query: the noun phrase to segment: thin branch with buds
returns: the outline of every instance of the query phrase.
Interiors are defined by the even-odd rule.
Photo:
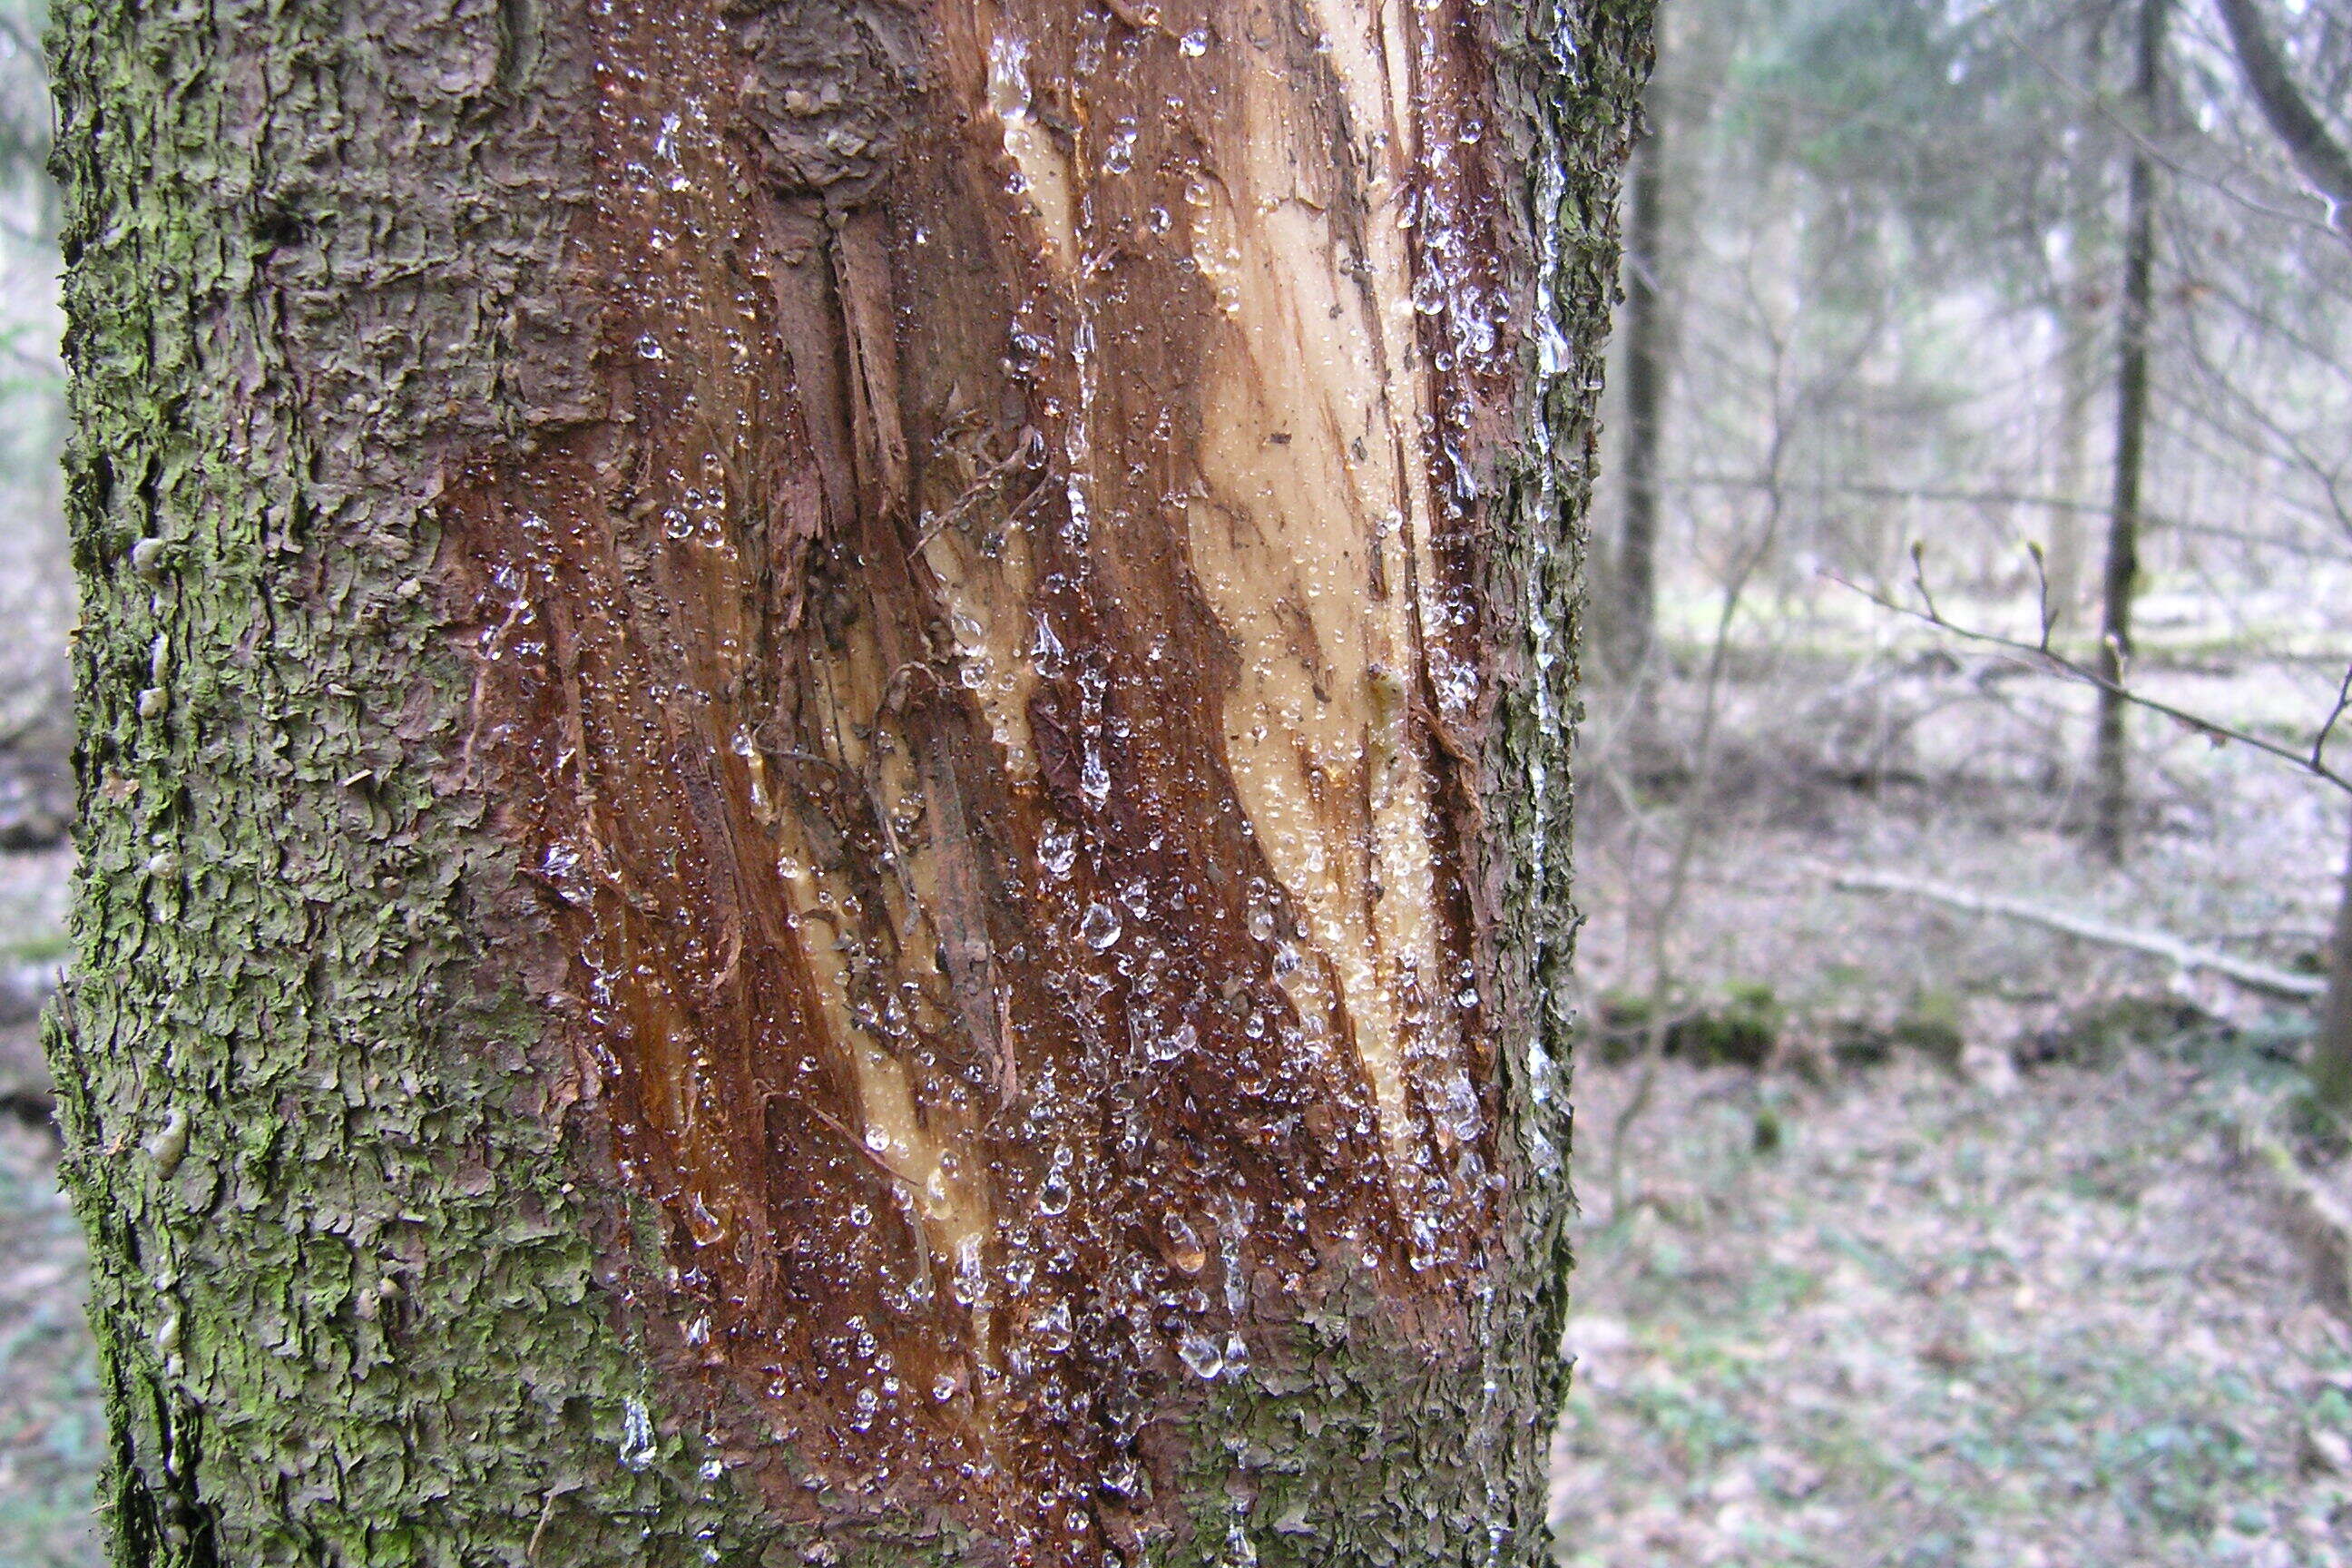
[[[2017,654],[2060,676],[2113,695],[2165,717],[2216,743],[2236,742],[2281,760],[2352,795],[2352,779],[2326,761],[2326,751],[2335,730],[2352,707],[2352,666],[2347,668],[2333,706],[2307,748],[2294,747],[2188,710],[2134,689],[2059,651],[2052,642],[2057,616],[2051,602],[2042,552],[2038,545],[2028,545],[2037,576],[2039,636],[2032,641],[1954,622],[1937,606],[1926,576],[1923,546],[1914,542],[1912,587],[1920,601],[1917,606],[1906,605],[1830,572],[1822,575],[1886,610],[1915,619],[1960,638]]]

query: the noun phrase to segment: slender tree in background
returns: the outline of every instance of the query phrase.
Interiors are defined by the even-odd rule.
[[[2104,384],[2100,303],[2108,292],[2102,260],[2105,181],[2101,159],[2053,159],[2050,179],[2056,188],[2051,229],[2056,242],[2042,247],[2047,258],[2049,314],[2056,331],[2055,408],[2050,434],[2055,459],[2051,478],[2053,505],[2042,519],[2048,612],[2073,630],[2084,608],[2091,521],[2102,509],[2095,494],[2093,437]],[[2100,66],[2100,28],[2091,27],[2063,40],[2079,46],[2079,58],[2068,62],[2086,79],[2096,79]],[[2058,141],[2080,145],[2100,127],[2079,110],[2066,116]]]
[[[87,615],[77,654],[84,805],[73,977],[51,1036],[114,1438],[103,1494],[118,1563],[1545,1563],[1544,1441],[1561,1387],[1565,1116],[1558,1072],[1573,626],[1621,156],[1647,58],[1642,0],[756,3],[121,6],[71,0],[55,25],[73,379],[69,517]]]
[[[2085,267],[2072,255],[2066,272],[2059,280],[2053,313],[2061,340],[2057,354],[2057,401],[2053,442],[2055,451],[2052,489],[2054,501],[2044,521],[2050,610],[2071,626],[2075,624],[2082,607],[2086,550],[2084,505],[2095,509],[2098,503],[2086,500],[2095,488],[2090,440],[2099,390],[2102,335],[2096,331]],[[2082,230],[2070,230],[2069,238],[2080,242]]]
[[[1644,669],[1653,656],[1656,591],[1656,558],[1662,422],[1672,363],[1671,322],[1662,282],[1667,116],[1654,87],[1629,171],[1623,268],[1623,320],[1618,366],[1622,379],[1625,436],[1620,454],[1622,508],[1614,554],[1609,613],[1601,617],[1603,636],[1619,668],[1633,673]]]
[[[2130,800],[2125,671],[2131,651],[2133,600],[2138,584],[2143,475],[2148,431],[2149,385],[2148,361],[2155,254],[2155,163],[2151,139],[2157,134],[2161,92],[2167,0],[2140,0],[2133,93],[2133,139],[2128,157],[2124,268],[2119,303],[2113,489],[2103,579],[2098,668],[2102,682],[2095,721],[2094,846],[2104,858],[2119,861],[2126,852]]]

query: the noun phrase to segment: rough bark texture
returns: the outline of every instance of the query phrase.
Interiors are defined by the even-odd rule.
[[[2137,133],[2128,161],[2124,274],[2120,297],[2113,489],[2103,580],[2099,669],[2102,684],[2095,720],[2094,845],[2105,858],[2120,860],[2127,849],[2130,802],[2126,717],[2131,704],[2122,689],[2132,641],[2132,607],[2137,586],[2141,492],[2148,425],[2148,362],[2155,243],[2155,166],[2148,140],[2156,132],[2160,96],[2167,0],[2141,0],[2134,96]]]
[[[122,1563],[1062,1561],[1536,1562],[1566,1258],[1558,983],[1565,958],[1573,617],[1622,142],[1648,48],[1640,0],[1584,5],[587,5],[490,0],[453,8],[66,5],[57,24],[76,415],[70,506],[88,618],[79,649],[85,817],[77,974],[53,1034],[117,1438],[106,1494]]]

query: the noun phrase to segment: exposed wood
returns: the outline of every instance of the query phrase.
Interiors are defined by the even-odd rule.
[[[553,910],[583,1056],[610,1060],[621,1163],[673,1219],[678,1318],[709,1323],[694,1355],[763,1390],[764,1421],[808,1463],[896,1473],[895,1491],[998,1531],[1091,1507],[1103,1469],[1135,1462],[1134,1434],[1072,1419],[1108,1384],[1185,1384],[1188,1346],[1235,1363],[1283,1316],[1346,1281],[1414,1304],[1434,1352],[1461,1336],[1496,1234],[1495,1026],[1472,956],[1493,920],[1467,875],[1478,783],[1445,736],[1486,729],[1477,479],[1517,437],[1518,321],[1475,35],[1445,8],[1324,6],[1292,19],[1210,6],[1146,29],[1056,3],[961,10],[925,50],[883,10],[865,24],[924,70],[848,172],[808,179],[805,159],[730,138],[739,63],[832,47],[776,16],[748,36],[690,3],[605,24],[596,221],[581,237],[625,282],[598,298],[611,423],[467,472],[454,492],[446,584],[492,677],[471,755],[530,864],[565,868]],[[1217,1239],[1198,1279],[1165,1258],[1170,1229]],[[665,112],[684,89],[706,120]]]

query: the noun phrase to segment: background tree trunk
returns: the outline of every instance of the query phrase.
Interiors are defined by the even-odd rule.
[[[2342,1122],[2352,1122],[2352,849],[2347,851],[2328,940],[2326,989],[2320,1009],[2319,1028],[2310,1047],[2307,1072],[2314,1100]]]
[[[2059,503],[2047,512],[2046,576],[2049,609],[2068,630],[2077,626],[2084,607],[2087,524],[2098,513],[2091,449],[2094,410],[2098,401],[2100,336],[2088,296],[2093,290],[2090,270],[2084,263],[2087,244],[2085,226],[2071,225],[2069,257],[2055,315],[2059,332],[2059,405],[2056,411],[2053,495]]]
[[[2138,571],[2138,537],[2148,408],[2148,350],[2154,254],[2155,169],[2149,141],[2156,133],[2159,108],[2166,0],[2142,0],[2134,92],[2134,138],[2128,163],[2125,268],[2120,303],[2114,486],[2103,583],[2099,671],[2103,683],[2095,720],[2094,845],[2106,859],[2120,860],[2126,850],[2130,801],[2126,726],[2129,702],[2120,690],[2131,648],[2131,614]]]
[[[77,434],[69,458],[85,816],[73,978],[52,1039],[116,1441],[105,1492],[120,1563],[1069,1561],[1538,1563],[1566,1258],[1558,986],[1568,947],[1567,715],[1618,164],[1648,49],[1641,0],[1522,4],[666,5],[116,8],[90,0],[56,23]]]
[[[1626,438],[1622,455],[1622,514],[1613,563],[1610,616],[1605,620],[1608,644],[1620,668],[1638,674],[1652,658],[1654,621],[1660,441],[1673,353],[1668,304],[1663,289],[1666,111],[1653,101],[1631,161],[1624,259],[1623,373]]]

